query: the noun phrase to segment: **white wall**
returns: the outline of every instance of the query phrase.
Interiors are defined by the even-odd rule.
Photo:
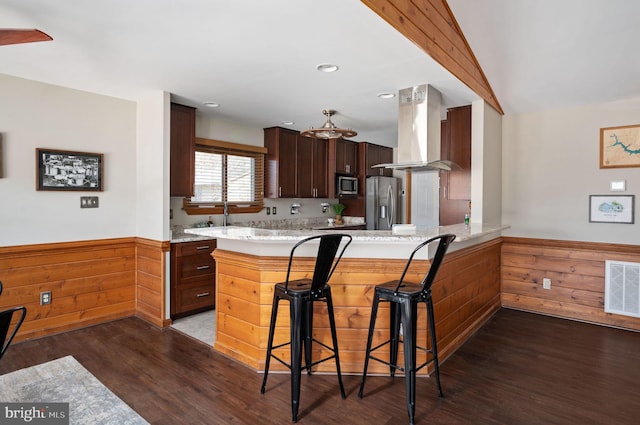
[[[0,246],[5,246],[134,236],[135,232],[136,166],[136,104],[130,101],[44,84],[0,74],[0,131],[3,136],[4,178],[0,178],[0,196],[2,203],[0,210]],[[99,153],[104,153],[104,192],[90,192],[36,191],[35,148],[46,148]],[[99,209],[80,209],[80,196],[97,195],[99,199]]]
[[[198,110],[196,112],[196,136],[198,137],[230,142],[254,146],[264,146],[264,132],[262,128],[258,127],[252,127],[218,117],[214,116],[206,116]]]
[[[484,101],[480,100],[472,103],[472,165],[471,188],[471,223],[501,224],[502,188],[502,174],[501,159],[502,137],[502,116]]]
[[[631,100],[509,116],[503,116],[503,188],[502,223],[512,227],[502,234],[510,236],[631,244],[640,244],[640,225],[637,211],[640,192],[640,168],[599,169],[599,128],[623,125],[640,124],[640,98]],[[609,185],[611,180],[627,180],[626,194],[636,195],[635,224],[589,223],[588,202],[590,194],[610,194]]]
[[[4,178],[0,178],[0,246],[137,236],[166,240],[167,221],[166,172],[167,119],[161,128],[154,125],[166,114],[166,93],[153,93],[138,103],[31,81],[0,74],[0,132],[3,136]],[[511,226],[504,235],[552,239],[637,244],[640,239],[640,217],[636,210],[635,225],[588,223],[588,198],[590,194],[608,194],[611,180],[627,180],[627,194],[640,195],[640,168],[599,169],[599,128],[640,123],[640,97],[631,100],[502,117],[502,223]],[[36,191],[35,151],[37,147],[104,153],[104,192]],[[262,129],[242,126],[219,119],[208,119],[198,129],[197,136],[261,146],[263,142]],[[317,200],[302,200],[304,216],[322,216]],[[96,209],[79,209],[82,195],[99,195],[100,207]],[[287,211],[289,200],[266,200],[269,205],[278,205],[277,218],[293,218]],[[153,186],[152,201],[142,202],[144,191]],[[137,137],[141,150],[150,153],[146,159],[137,159]],[[493,163],[485,161],[483,173],[495,171]],[[270,218],[263,212],[245,218],[251,220]],[[174,217],[181,212],[174,209],[181,204],[171,199]],[[485,127],[493,127],[496,121],[485,117]],[[141,177],[142,170],[153,172],[150,176]],[[192,221],[206,220],[206,216],[195,216]],[[235,217],[231,221],[245,221]],[[138,125],[150,127],[137,129]]]
[[[169,168],[170,146],[170,93],[158,91],[154,93],[150,93],[138,101],[137,116],[137,157],[136,167],[137,171],[136,186],[137,193],[136,200],[136,232],[137,236],[155,240],[169,240]]]

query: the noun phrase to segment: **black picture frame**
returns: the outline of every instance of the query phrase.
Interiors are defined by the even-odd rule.
[[[36,189],[40,191],[103,191],[103,183],[104,155],[100,153],[94,153],[36,148]]]
[[[589,223],[607,223],[634,224],[635,208],[635,195],[589,195]]]

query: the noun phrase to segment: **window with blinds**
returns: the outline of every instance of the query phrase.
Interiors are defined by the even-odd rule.
[[[255,165],[256,161],[255,157],[215,153],[203,151],[195,151],[195,158],[194,196],[191,202],[203,202],[207,203],[224,202],[255,202],[257,197],[256,188]]]
[[[263,200],[264,148],[241,145],[205,139],[197,139],[195,154],[194,181],[194,197],[186,198],[184,204],[185,210],[190,214],[213,214],[222,212],[222,207],[226,201],[232,213],[247,212],[255,212],[261,210],[263,206]]]
[[[224,155],[220,154],[197,151],[195,153],[195,167],[194,190],[194,195],[191,200],[193,202],[205,202],[210,203],[223,202],[223,173],[224,175],[223,163]]]

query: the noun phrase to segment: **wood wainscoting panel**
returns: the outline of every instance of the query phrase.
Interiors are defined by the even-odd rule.
[[[21,305],[27,306],[27,317],[16,337],[16,341],[38,337],[134,315],[136,311],[135,270],[136,266],[134,238],[111,239],[4,247],[0,247],[0,279],[3,283],[4,290],[0,299],[0,309]],[[51,304],[40,306],[40,294],[45,291],[51,291]]]
[[[538,313],[635,330],[640,330],[640,318],[618,315],[604,312],[605,269],[605,260],[640,262],[640,246],[585,242],[578,242],[538,239],[504,237],[502,247],[501,292],[502,306]],[[551,279],[551,289],[543,289],[543,278]]]
[[[170,325],[170,320],[166,319],[166,308],[165,304],[166,294],[166,254],[170,249],[170,243],[151,240],[140,238],[136,238],[136,314],[140,317],[160,327],[166,327]]]
[[[215,349],[257,370],[264,369],[274,285],[285,279],[288,257],[262,257],[217,249],[212,253],[216,261],[217,303],[217,332]],[[433,287],[433,293],[439,351],[442,359],[450,355],[500,308],[500,239],[447,254]],[[407,261],[354,258],[344,258],[336,270],[330,282],[333,297],[342,372],[359,374],[362,370],[374,288],[376,284],[395,279],[401,275]],[[314,337],[321,341],[331,341],[325,305],[319,303],[314,309]],[[284,300],[279,307],[274,345],[285,342],[289,339],[289,304]],[[374,344],[381,342],[388,337],[388,307],[383,304],[380,308],[376,324]],[[313,269],[313,259],[306,258],[294,261],[291,279],[311,276]],[[428,261],[418,260],[408,272],[407,279],[420,282],[429,265]],[[423,307],[419,311],[418,344],[427,347],[426,312]],[[371,373],[388,373],[388,367],[373,361],[370,365]],[[315,344],[313,358],[318,359],[329,354],[319,344]],[[335,372],[335,364],[330,361],[317,366],[318,371]],[[284,359],[289,359],[288,346],[274,351]],[[287,370],[277,362],[271,362],[272,370]]]

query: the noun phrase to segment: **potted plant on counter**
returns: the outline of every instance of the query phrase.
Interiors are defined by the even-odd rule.
[[[335,225],[339,225],[343,224],[342,215],[343,210],[344,212],[345,206],[345,205],[338,203],[336,204],[332,204],[331,207],[335,215]]]

